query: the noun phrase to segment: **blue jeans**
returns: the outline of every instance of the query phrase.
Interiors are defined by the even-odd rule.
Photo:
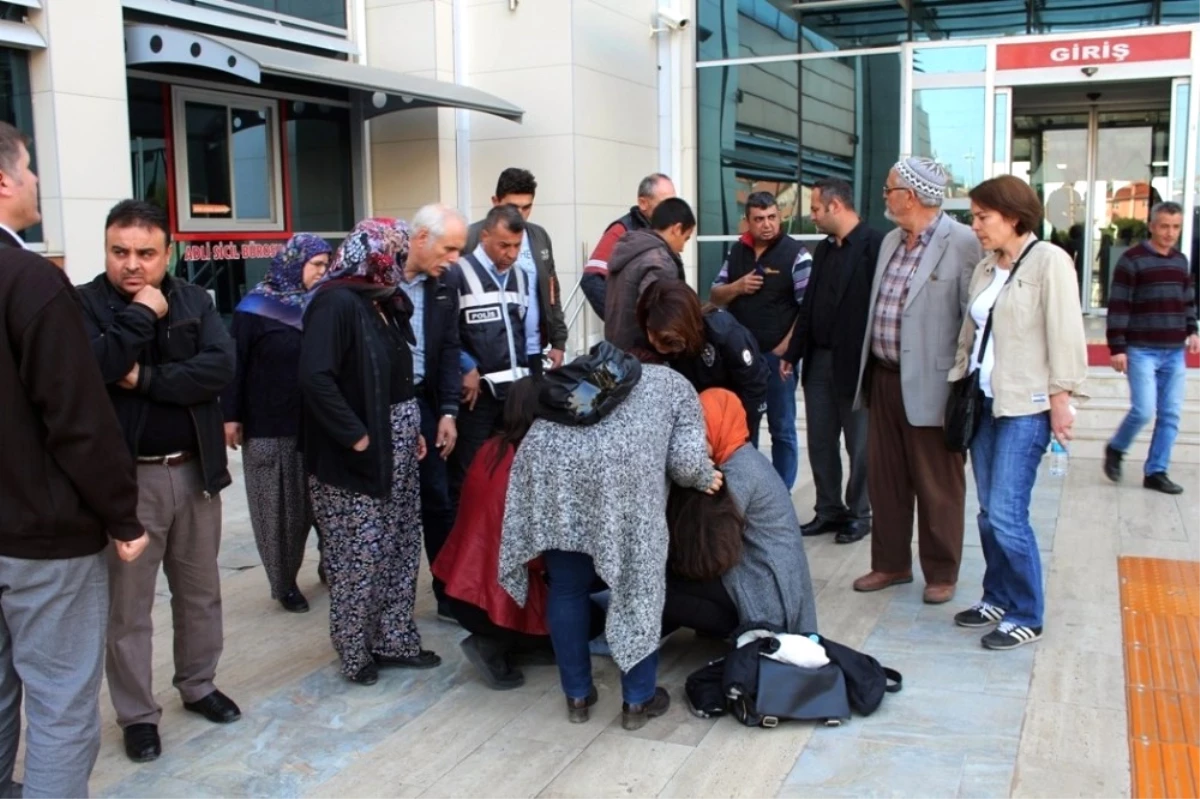
[[[785,382],[779,374],[780,358],[770,353],[763,353],[768,368],[767,409],[768,427],[771,437],[772,461],[775,469],[789,490],[793,488],[798,472],[798,440],[796,430],[796,376],[794,372]],[[751,429],[751,443],[758,448],[759,426],[754,424]]]
[[[1131,408],[1108,445],[1120,453],[1126,453],[1137,435],[1153,416],[1155,424],[1144,472],[1146,476],[1167,471],[1178,430],[1186,388],[1186,365],[1184,348],[1163,349],[1128,347],[1127,352],[1127,373],[1131,396]]]
[[[547,623],[560,674],[563,691],[568,698],[581,699],[588,696],[593,686],[589,640],[592,614],[590,595],[596,575],[592,558],[584,553],[551,550],[543,553],[549,579],[547,603]],[[628,672],[621,672],[622,698],[629,704],[647,703],[654,696],[658,657],[656,651],[638,663]]]
[[[1042,457],[1049,445],[1050,421],[1048,412],[1025,416],[993,418],[993,400],[985,399],[981,425],[971,444],[970,453],[979,504],[978,523],[986,567],[983,583],[983,601],[1006,610],[1005,620],[1024,626],[1041,627],[1043,623],[1044,599],[1041,559],[1029,513],[1032,492]]]

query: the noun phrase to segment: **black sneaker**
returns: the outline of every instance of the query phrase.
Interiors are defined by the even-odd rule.
[[[1169,495],[1177,495],[1182,494],[1184,490],[1182,486],[1171,481],[1166,472],[1159,472],[1145,477],[1143,483],[1144,488],[1157,491]]]
[[[1005,615],[1005,610],[982,601],[977,603],[970,608],[955,615],[954,620],[956,625],[961,627],[972,628],[984,627],[999,623]]]
[[[1040,639],[1042,635],[1042,627],[1030,627],[1002,621],[995,630],[981,638],[982,647],[993,650],[1006,650],[1013,649]]]
[[[509,690],[521,687],[525,682],[523,674],[512,666],[506,654],[494,640],[478,635],[473,634],[462,640],[459,645],[467,659],[479,672],[485,683],[495,690]]]
[[[1116,450],[1110,446],[1106,446],[1104,455],[1103,472],[1108,479],[1113,482],[1120,482],[1122,475],[1122,462],[1124,453]]]
[[[656,687],[653,697],[647,702],[639,704],[622,703],[622,728],[629,731],[637,730],[645,726],[649,719],[664,715],[670,708],[670,696],[667,690],[661,687]]]

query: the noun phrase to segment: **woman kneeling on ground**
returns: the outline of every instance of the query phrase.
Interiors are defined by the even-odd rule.
[[[463,498],[454,528],[432,567],[433,574],[444,582],[451,611],[462,626],[472,634],[459,643],[467,659],[479,670],[486,684],[499,691],[517,688],[524,684],[524,677],[513,661],[520,659],[544,663],[553,662],[553,653],[545,618],[547,589],[544,562],[539,558],[529,563],[529,593],[524,607],[519,606],[499,584],[497,574],[505,501],[513,460],[537,413],[539,382],[527,377],[512,383],[506,399],[501,433],[486,442],[469,467],[463,487]],[[603,612],[597,607],[593,615],[593,633],[603,632]]]
[[[499,571],[500,583],[519,603],[527,602],[529,561],[541,554],[549,574],[547,619],[571,723],[584,723],[598,698],[593,682],[589,649],[591,590],[597,574],[611,589],[605,633],[621,675],[624,729],[634,730],[667,711],[671,700],[665,689],[655,687],[669,539],[666,523],[668,480],[696,489],[716,491],[723,481],[707,454],[701,408],[695,391],[682,376],[663,366],[641,365],[631,356],[603,342],[588,359],[595,367],[566,400],[567,408],[605,407],[606,398],[628,393],[594,423],[575,425],[540,417],[531,427],[514,459],[504,518]],[[541,394],[545,407],[548,387]]]
[[[738,528],[736,517],[732,517],[721,496],[673,497],[672,561],[676,564],[698,561],[687,556],[696,543],[683,528],[696,519],[696,508],[686,509],[692,503],[707,508],[705,523],[711,543],[698,571],[685,568],[694,579],[670,580],[664,622],[724,637],[745,622],[770,622],[792,633],[817,632],[816,606],[806,554],[791,496],[769,460],[750,444],[745,412],[738,396],[724,389],[709,389],[700,394],[712,457],[725,476],[727,491],[744,525],[741,542],[730,542],[730,537]],[[720,553],[733,564],[715,580],[702,565]],[[737,543],[741,546],[740,557],[728,557],[736,552]]]

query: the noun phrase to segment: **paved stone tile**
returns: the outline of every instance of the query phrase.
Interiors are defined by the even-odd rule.
[[[1018,750],[1024,713],[1024,705],[1010,698],[968,693],[918,685],[906,686],[901,692],[888,696],[875,714],[865,719],[854,718],[846,728],[861,739],[885,743],[900,744],[978,754],[982,756],[1014,757]]]
[[[515,737],[500,736],[487,741],[421,795],[432,797],[536,797],[569,764],[579,756],[580,750],[561,744],[552,744]]]
[[[605,733],[600,736],[564,769],[539,795],[548,799],[571,797],[604,797],[655,796],[661,791],[693,751],[692,747]]]
[[[962,775],[957,794],[960,799],[992,799],[1009,796],[1016,766],[1012,761],[990,758],[980,758],[968,754],[964,759]]]
[[[964,754],[954,750],[890,744],[828,733],[841,731],[817,730],[785,781],[778,795],[782,797],[931,797],[957,796],[963,770]]]
[[[974,652],[940,652],[932,653],[908,650],[900,651],[879,649],[868,652],[884,665],[899,671],[903,675],[905,687],[935,687],[940,690],[1018,698],[1024,698],[1028,693],[1035,652],[1029,647],[1008,652],[987,652],[977,645]],[[885,696],[884,702],[888,703],[898,698],[899,694]],[[976,631],[976,636],[982,635],[984,630]]]

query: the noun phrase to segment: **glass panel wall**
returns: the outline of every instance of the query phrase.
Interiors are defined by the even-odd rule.
[[[741,232],[745,199],[751,191],[770,190],[779,197],[783,229],[791,234],[816,233],[808,217],[808,186],[821,177],[841,177],[854,185],[861,213],[874,225],[884,225],[883,204],[878,190],[899,153],[900,65],[898,53],[703,68],[698,71],[699,235],[735,235]],[[720,267],[720,248],[701,247],[700,286],[706,287]]]
[[[346,4],[345,0],[228,0],[232,2],[250,8],[262,10],[339,28],[347,28]],[[189,5],[201,5],[197,0],[174,0]]]
[[[985,106],[987,99],[986,88],[974,87],[923,89],[915,91],[912,111],[913,125],[912,150],[914,155],[930,157],[942,164],[949,174],[948,198],[966,198],[971,188],[984,178]]]
[[[32,169],[36,174],[37,167],[29,72],[29,56],[28,51],[0,46],[0,119],[12,125],[28,137]],[[38,224],[19,232],[27,243],[41,243],[43,239],[42,225]]]
[[[354,203],[352,180],[350,110],[345,108],[304,101],[287,102],[288,113],[285,132],[287,138],[289,189],[291,205],[291,227],[298,231],[331,232],[346,232],[354,225]]]
[[[1166,24],[1182,24],[1200,21],[1200,4],[1193,0],[1081,0],[913,0],[901,3],[894,0],[846,0],[841,3],[821,0],[697,0],[698,57],[701,61],[885,46],[907,41],[936,41],[1016,35],[1066,33],[1083,30],[1135,28]]]

